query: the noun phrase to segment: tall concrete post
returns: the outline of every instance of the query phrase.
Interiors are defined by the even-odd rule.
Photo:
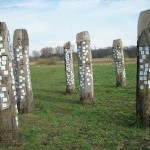
[[[66,78],[66,93],[72,93],[72,95],[75,91],[75,86],[74,77],[73,62],[72,51],[71,44],[72,43],[68,42],[64,44],[64,55],[65,59],[64,57],[65,62],[65,66]]]
[[[90,37],[88,32],[87,31],[83,31],[83,32],[77,34],[76,39],[78,55],[78,63],[79,81],[79,86],[80,96],[80,100],[82,104],[91,103],[93,102],[94,93],[93,80],[92,60],[92,58],[90,44]]]
[[[138,40],[139,38],[142,33],[144,29],[148,28],[148,24],[150,24],[150,9],[148,10],[147,10],[140,12],[140,14],[138,20],[138,26],[137,33],[138,31],[137,35],[138,33],[137,37],[138,35]]]
[[[18,118],[17,99],[16,94],[15,83],[14,74],[12,64],[12,60],[10,56],[9,49],[9,33],[6,25],[5,22],[0,22],[0,142],[1,142],[8,145],[18,141],[20,137],[19,135],[18,126]]]
[[[126,86],[126,75],[125,68],[124,55],[122,43],[122,40],[120,39],[116,39],[118,40],[114,40],[113,43],[113,47],[112,52],[113,50],[113,56],[115,65],[116,75],[116,86],[120,87],[118,86],[122,87]]]
[[[30,112],[32,111],[34,107],[33,102],[33,98],[31,82],[29,64],[29,40],[27,31],[24,29],[17,29],[14,31],[13,42],[14,60],[15,68],[16,84],[16,88],[18,99],[17,98],[18,103],[18,107],[19,113],[25,113]]]
[[[138,51],[137,56],[137,82],[136,101],[136,110],[139,123],[141,125],[150,127],[150,10],[148,10],[140,13],[139,19],[138,22],[138,32],[137,47]]]

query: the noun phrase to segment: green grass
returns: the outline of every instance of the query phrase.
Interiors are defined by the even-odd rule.
[[[40,67],[32,66],[31,71],[33,91],[34,95],[35,109],[33,113],[23,115],[19,115],[20,126],[23,142],[20,147],[11,147],[11,149],[18,150],[123,150],[143,150],[150,149],[150,129],[138,128],[137,124],[135,108],[136,70],[136,64],[130,64],[126,65],[127,79],[127,87],[123,88],[119,88],[115,87],[115,80],[114,65],[111,64],[107,65],[97,65],[99,64],[93,66],[94,76],[94,86],[95,96],[93,105],[81,105],[79,101],[78,86],[78,75],[77,66],[75,66],[76,93],[72,95],[65,94],[65,77],[64,66],[44,66]]]

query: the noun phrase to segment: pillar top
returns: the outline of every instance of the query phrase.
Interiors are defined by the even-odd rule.
[[[26,32],[27,34],[27,30],[25,29],[15,29],[14,33],[15,32]]]
[[[117,40],[113,40],[113,47],[118,47],[122,48],[123,47],[122,40],[120,39],[115,39]]]
[[[7,28],[6,23],[4,22],[0,22],[0,32],[2,30],[6,30]]]
[[[79,33],[76,35],[76,42],[77,44],[84,41],[90,41],[90,37],[88,31],[84,31]]]
[[[14,36],[16,36],[21,39],[26,38],[24,39],[28,39],[28,34],[26,29],[16,29],[14,32]]]
[[[140,12],[140,13],[138,21],[138,38],[140,36],[145,28],[148,28],[148,24],[150,27],[150,9],[147,10],[143,11]]]
[[[63,47],[66,48],[68,48],[68,50],[71,46],[71,42],[69,41],[65,43]]]
[[[17,41],[23,41],[22,45],[23,43],[24,47],[25,45],[29,45],[29,41],[28,34],[26,29],[17,29],[14,31],[13,40],[13,47],[15,48],[17,43],[19,42]]]

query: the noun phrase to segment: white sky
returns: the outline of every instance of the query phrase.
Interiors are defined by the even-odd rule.
[[[123,42],[124,46],[136,45],[137,29],[137,25],[139,14],[142,10],[150,9],[150,0],[0,0],[0,21],[6,22],[9,31],[11,36],[11,44],[13,39],[12,40],[14,30],[19,28],[23,28],[27,29],[29,35],[30,45],[30,55],[33,50],[39,50],[46,46],[56,47],[54,46],[63,46],[65,42],[70,41],[74,45],[76,45],[76,34],[82,31],[88,31],[90,35],[91,39],[91,46],[96,48],[103,47],[112,46],[112,41],[115,39],[121,38]]]

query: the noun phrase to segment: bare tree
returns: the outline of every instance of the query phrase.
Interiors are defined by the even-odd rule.
[[[54,48],[52,47],[44,47],[46,48],[42,48],[41,51],[41,58],[47,58],[51,57],[54,52]]]
[[[63,53],[63,47],[61,46],[56,46],[55,49],[56,56],[57,55],[60,57]]]
[[[37,58],[39,58],[41,54],[40,53],[39,51],[33,51],[32,53],[32,57]]]

